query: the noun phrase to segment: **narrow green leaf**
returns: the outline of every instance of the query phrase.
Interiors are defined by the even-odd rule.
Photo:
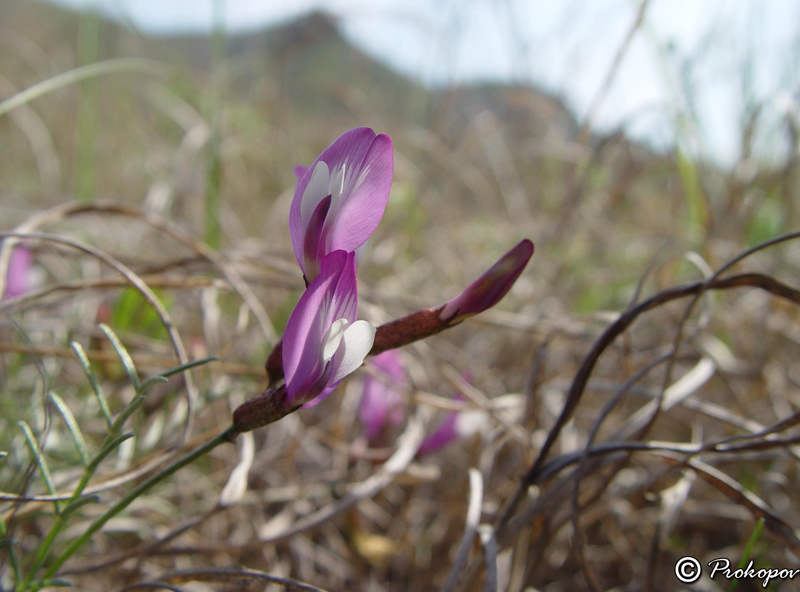
[[[156,376],[150,377],[141,383],[137,391],[140,394],[144,392],[154,384],[157,383],[166,383],[168,377],[184,371],[219,359],[219,356],[211,356],[202,359],[191,361],[165,371]]]
[[[47,580],[36,581],[30,583],[29,588],[31,590],[39,590],[43,588],[50,587],[67,587],[72,588],[73,584],[67,580],[55,579],[49,579]]]
[[[158,383],[164,383],[168,382],[167,378],[160,376],[153,376],[148,378],[140,384],[137,390],[137,393],[142,394],[152,386]]]
[[[747,543],[744,554],[739,567],[744,567],[751,557],[753,549],[758,539],[759,539],[765,523],[765,520],[762,516],[758,521]]]
[[[87,468],[87,471],[93,472],[101,462],[123,442],[134,436],[133,432],[127,432],[105,444],[100,451]]]
[[[62,514],[65,517],[74,512],[83,506],[88,504],[97,502],[100,500],[100,496],[97,494],[92,494],[80,498],[70,503],[63,509]]]
[[[144,395],[138,395],[123,409],[114,421],[109,431],[109,435],[113,437],[115,435],[120,432],[122,427],[129,417],[133,413],[143,404],[146,398]]]
[[[98,531],[110,520],[121,512],[155,485],[172,475],[183,467],[206,454],[221,444],[231,442],[236,433],[232,424],[219,434],[193,450],[170,463],[140,483],[124,497],[93,522],[52,561],[45,572],[45,577],[51,577],[55,575],[69,558],[84,545]]]
[[[747,543],[743,554],[738,565],[738,569],[744,569],[749,562],[752,555],[752,552],[755,545],[760,536],[762,530],[766,520],[762,517],[758,521],[755,526],[753,531],[750,536]],[[727,592],[735,592],[738,586],[740,580],[734,578]]]
[[[71,434],[83,465],[87,466],[90,461],[84,437],[73,414],[60,396],[52,392],[48,395],[55,405],[64,420],[67,427]]]
[[[198,366],[203,365],[212,361],[215,361],[221,359],[217,356],[211,356],[204,358],[200,359],[189,362],[176,367],[165,371],[159,374],[159,376],[164,377],[168,377],[173,375]]]
[[[134,363],[128,352],[118,337],[108,325],[101,323],[99,326],[111,343],[119,357],[125,370],[132,382],[137,393],[139,389],[139,384]]]
[[[20,582],[20,571],[14,548],[16,541],[8,538],[8,534],[5,523],[1,517],[0,519],[0,538],[3,538],[0,542],[0,548],[7,548],[7,556],[11,564],[14,574],[14,581]]]
[[[20,421],[16,423],[22,429],[23,433],[40,469],[41,475],[49,494],[53,496],[57,493],[53,484],[51,475],[44,456],[40,450],[33,433],[28,424],[24,421]],[[52,500],[56,514],[60,513],[60,503],[56,500]]]
[[[78,357],[82,367],[91,385],[99,404],[101,410],[109,427],[113,422],[109,406],[100,388],[90,364],[88,357],[81,345],[77,342],[73,341],[70,345]]]

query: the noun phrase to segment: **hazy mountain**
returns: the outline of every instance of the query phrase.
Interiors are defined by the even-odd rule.
[[[226,35],[222,42],[224,49],[215,56],[214,39],[208,35],[150,36],[107,20],[100,24],[98,59],[126,56],[142,56],[179,64],[190,69],[193,76],[208,77],[213,65],[224,54],[225,88],[239,98],[278,100],[291,106],[292,111],[300,115],[323,113],[327,116],[362,115],[372,112],[397,124],[407,121],[425,125],[434,118],[446,128],[457,129],[464,126],[465,121],[488,109],[514,134],[573,136],[576,126],[567,109],[555,98],[532,88],[497,84],[464,85],[450,90],[430,92],[355,48],[341,34],[334,18],[317,11],[287,24],[253,32]],[[35,46],[51,58],[53,70],[66,69],[78,63],[80,15],[38,0],[3,0],[0,4],[0,27],[11,32],[18,44]]]

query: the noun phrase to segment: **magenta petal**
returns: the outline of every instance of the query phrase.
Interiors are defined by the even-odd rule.
[[[336,367],[330,360],[326,365],[323,359],[324,338],[336,320],[345,319],[349,324],[355,321],[357,313],[357,298],[354,254],[336,250],[321,261],[320,273],[310,284],[300,299],[288,321],[283,342],[283,365],[289,404],[294,405],[306,403],[313,399],[320,399],[336,387],[327,383]]]
[[[374,441],[379,435],[388,421],[389,412],[391,405],[388,394],[380,381],[368,375],[364,380],[363,392],[359,408],[359,417],[365,428],[365,435],[368,441]]]
[[[391,139],[387,135],[381,134],[375,138],[358,172],[358,176],[350,179],[351,186],[349,197],[341,203],[332,220],[328,241],[330,249],[356,250],[370,237],[377,227],[384,213],[390,192],[393,172],[393,155]]]
[[[21,245],[17,245],[12,250],[7,269],[6,288],[2,298],[13,298],[27,293],[30,289],[30,277],[33,260],[33,255],[28,247]]]
[[[352,170],[360,167],[372,144],[376,137],[375,131],[367,127],[351,129],[343,134],[321,153],[317,160],[325,162],[331,171],[338,168],[345,164]]]
[[[477,314],[497,304],[511,288],[519,277],[533,254],[534,248],[533,244],[529,239],[524,239],[505,254],[481,276],[466,288],[462,294],[447,303],[440,313],[440,318],[450,323],[456,323],[471,315]]]
[[[353,252],[335,251],[323,259],[321,267],[321,273],[337,274],[336,283],[331,292],[326,318],[326,330],[334,321],[344,318],[350,323],[356,321],[357,311],[357,287],[355,263],[355,256]]]
[[[459,437],[457,430],[457,422],[458,412],[449,412],[438,426],[433,433],[426,437],[420,445],[417,454],[422,455],[435,451],[442,448],[455,440]]]
[[[326,398],[334,391],[341,381],[337,381],[337,382],[326,385],[317,395],[312,398],[307,402],[303,404],[302,408],[310,408],[315,406],[321,402]]]
[[[406,372],[399,354],[396,350],[389,350],[372,358],[371,363],[392,382],[404,387],[408,384]]]
[[[345,133],[324,150],[299,179],[290,209],[289,224],[295,256],[306,277],[312,281],[316,266],[323,255],[336,250],[353,251],[365,243],[377,226],[384,212],[390,189],[393,164],[391,139],[384,135],[377,136],[370,128],[358,128]],[[310,253],[305,249],[308,231],[313,214],[327,194],[331,196],[331,204],[321,232],[325,234],[313,243],[323,246],[321,250]]]
[[[324,318],[321,312],[331,286],[335,283],[335,278],[320,275],[309,285],[289,318],[283,340],[282,355],[287,392],[290,399],[296,395],[321,375],[323,369],[319,367],[320,359],[320,345],[325,331]]]
[[[303,178],[309,169],[309,168],[301,165],[297,165],[294,169],[294,173],[298,180],[298,182]]]
[[[365,427],[366,438],[370,441],[377,439],[387,422],[396,425],[402,422],[404,411],[404,397],[401,391],[407,384],[407,378],[398,353],[392,349],[372,358],[370,364],[376,368],[383,376],[379,378],[369,375],[365,376],[363,384],[363,392],[359,408],[359,416]]]
[[[323,337],[333,321],[328,321],[328,313],[335,288],[350,257],[344,252],[336,251],[324,259],[320,275],[313,280],[301,297],[289,319],[284,336],[283,349],[283,362],[288,394],[290,398],[296,395],[303,386],[307,386],[319,377],[324,369],[320,367],[320,350]]]

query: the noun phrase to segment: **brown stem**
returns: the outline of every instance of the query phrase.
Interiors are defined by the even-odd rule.
[[[440,314],[445,305],[436,308],[419,310],[403,317],[389,322],[377,328],[373,346],[368,355],[376,355],[391,349],[395,349],[436,334],[454,325],[440,319]]]
[[[231,436],[231,440],[241,433],[247,432],[274,422],[297,410],[300,406],[289,407],[286,397],[287,392],[285,385],[275,388],[269,388],[256,397],[245,402],[234,411],[232,423],[234,431]]]
[[[266,361],[265,366],[270,386],[259,395],[239,406],[233,413],[233,432],[231,439],[241,433],[247,432],[272,423],[297,410],[299,406],[291,408],[288,403],[285,384],[277,386],[284,377],[282,358],[282,339],[275,346]],[[382,325],[377,328],[373,346],[368,355],[376,355],[388,350],[397,348],[438,333],[456,324],[440,318],[444,305],[436,308],[420,310]]]

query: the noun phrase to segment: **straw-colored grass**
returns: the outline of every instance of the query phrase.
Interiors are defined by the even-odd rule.
[[[14,241],[34,251],[36,285],[27,295],[0,303],[0,452],[0,590],[11,590],[48,572],[82,590],[509,590],[676,590],[674,567],[679,557],[753,559],[757,568],[797,568],[800,561],[798,442],[800,310],[798,236],[774,239],[797,228],[798,166],[794,156],[781,166],[764,164],[748,177],[702,163],[695,155],[662,155],[618,136],[585,136],[555,100],[528,89],[491,87],[430,93],[353,54],[324,27],[299,44],[285,43],[265,57],[256,44],[209,69],[180,60],[195,40],[151,40],[102,22],[97,55],[104,65],[80,67],[69,15],[57,15],[64,37],[44,36],[15,1],[4,12],[20,20],[0,53],[0,278]],[[54,570],[69,545],[149,477],[228,428],[233,409],[265,388],[264,364],[304,286],[292,254],[286,222],[297,164],[307,164],[337,135],[358,124],[391,134],[395,148],[395,178],[387,212],[359,267],[360,316],[378,324],[453,297],[517,241],[527,236],[537,244],[530,266],[500,306],[401,352],[409,374],[405,420],[376,448],[367,448],[357,414],[362,369],[321,404],[221,445],[146,490]],[[489,420],[482,432],[418,459],[413,448],[451,407],[457,391],[467,398],[455,407],[482,410]],[[70,498],[84,474],[79,439],[92,458],[108,443],[109,421],[137,400],[138,391],[146,395],[119,433],[130,432],[93,471],[83,493],[97,495],[58,519],[53,500]],[[81,84],[90,78],[99,82],[91,131],[80,128]],[[78,137],[95,133],[93,173],[81,175]],[[353,64],[345,79],[314,78],[318,50],[328,69]],[[211,355],[219,359],[144,385],[145,379]],[[219,248],[208,246],[208,212],[218,212]],[[224,489],[238,463],[246,475],[246,490]],[[62,525],[48,553],[36,559],[54,524]],[[728,590],[731,583],[718,578],[705,589]],[[774,590],[790,590],[793,582],[775,580]],[[220,202],[207,206],[210,182]]]

